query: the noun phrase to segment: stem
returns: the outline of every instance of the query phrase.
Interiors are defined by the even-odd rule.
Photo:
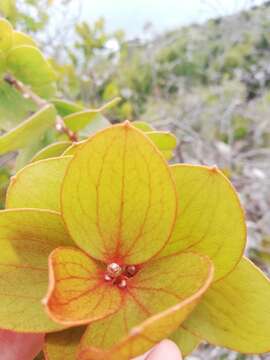
[[[56,120],[56,130],[62,133],[65,133],[72,142],[74,142],[78,141],[78,138],[77,134],[69,129],[64,122],[63,118],[61,116],[57,115]]]
[[[12,75],[8,74],[6,75],[5,75],[4,79],[8,84],[12,86],[16,89],[22,94],[24,98],[29,99],[30,99],[40,108],[41,108],[48,104],[47,103],[44,99],[40,98],[40,97],[30,90],[30,88],[26,86],[20,81],[13,77]]]
[[[15,78],[10,74],[6,74],[4,77],[4,81],[5,81],[10,85],[20,92],[24,98],[29,99],[31,99],[37,106],[40,109],[49,104],[48,102],[40,97],[32,91],[29,87],[25,85],[20,81]],[[78,141],[78,139],[77,134],[69,129],[66,125],[63,119],[63,118],[58,115],[57,114],[56,121],[56,129],[58,132],[66,134],[71,141]]]

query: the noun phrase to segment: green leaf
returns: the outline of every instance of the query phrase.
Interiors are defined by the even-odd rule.
[[[57,157],[63,154],[65,150],[69,148],[72,144],[70,141],[60,141],[62,142],[57,142],[49,145],[41,150],[32,158],[31,162],[35,162],[41,160],[48,159],[53,157]]]
[[[71,157],[60,157],[58,158],[54,158],[42,160],[29,164],[18,172],[12,179],[7,191],[6,202],[6,208],[27,208],[48,209],[58,211],[60,211],[60,194],[62,181]],[[31,191],[27,191],[28,188]]]
[[[70,114],[63,119],[67,127],[71,130],[75,132],[76,132],[84,128],[89,124],[92,122],[97,119],[100,112],[100,110],[96,110],[92,109],[94,110],[86,110]]]
[[[260,270],[252,263],[247,259],[243,258],[234,271],[225,278],[213,284],[191,316],[184,325],[188,330],[211,343],[220,346],[227,347],[233,350],[243,353],[253,353],[257,354],[262,353],[269,352],[270,348],[270,335],[269,331],[270,325],[270,282]]]
[[[177,344],[181,351],[181,354],[185,357],[193,352],[198,346],[201,342],[202,340],[189,332],[182,327],[181,327],[175,331],[170,337],[170,339],[174,341]]]
[[[211,258],[215,266],[215,280],[223,277],[233,270],[242,257],[246,241],[246,228],[243,210],[241,206],[237,195],[233,187],[227,178],[215,167],[211,167],[187,165],[175,165],[171,167],[173,173],[178,193],[179,202],[178,215],[174,230],[170,239],[162,253],[165,256],[169,254],[178,252],[186,249],[207,255]]]
[[[154,142],[154,143],[158,148],[162,152],[166,159],[171,159],[173,155],[173,151],[176,147],[177,144],[176,137],[172,134],[170,132],[154,131],[148,132],[148,131],[144,133]]]
[[[119,102],[120,98],[116,98],[111,101],[105,104],[101,107],[97,109],[89,109],[77,112],[64,117],[64,121],[67,127],[72,131],[77,132],[87,127],[88,134],[106,127],[106,126],[110,125],[109,121],[102,116],[102,112],[112,107]],[[91,127],[92,123],[96,129],[91,129],[90,124]],[[99,126],[99,122],[102,122],[101,127]],[[104,126],[104,119],[106,122]]]
[[[126,122],[106,129],[89,138],[70,163],[64,180],[62,192],[62,210],[65,221],[70,232],[78,246],[97,259],[108,261],[113,259],[128,264],[140,263],[152,257],[163,247],[169,236],[175,221],[176,203],[175,187],[167,164],[151,142],[139,131]]]
[[[77,151],[81,148],[82,148],[86,141],[84,140],[79,142],[75,143],[77,142],[72,143],[72,145],[67,148],[63,153],[62,156],[72,156],[77,153]]]
[[[66,231],[62,219],[58,214],[53,212],[37,210],[18,209],[14,210],[5,210],[0,212],[0,245],[1,249],[0,256],[0,328],[22,332],[48,332],[58,330],[62,328],[62,326],[54,322],[47,316],[41,303],[42,298],[46,292],[48,284],[48,256],[55,247],[63,245],[72,245],[72,241]]]
[[[6,20],[2,18],[0,18],[0,51],[1,51],[5,52],[11,48],[13,40],[13,30],[11,24]]]
[[[173,151],[176,147],[177,143],[176,137],[172,134],[170,132],[160,131],[155,131],[153,127],[149,124],[147,122],[141,121],[133,121],[132,125],[141,130],[150,138],[163,154],[164,157],[168,160],[170,160],[173,156]]]
[[[157,147],[162,153],[166,159],[171,159],[173,155],[173,150],[176,145],[176,140],[173,134],[165,132],[160,132],[145,132],[145,135],[150,138]],[[104,124],[102,120],[97,119],[96,123],[96,127],[94,121],[89,127],[88,125],[87,130],[88,134],[94,133],[98,130],[100,130],[107,127],[111,125],[107,120]],[[64,153],[64,155],[74,155],[80,147],[82,147],[85,141],[82,141],[77,143],[73,143]]]
[[[171,150],[163,150],[162,153],[166,160],[171,160],[173,158],[174,154],[175,153]]]
[[[80,346],[82,350],[79,354],[80,359],[94,360],[105,359],[111,360],[118,359],[125,360],[130,359],[145,352],[158,342],[168,336],[178,328],[194,308],[210,284],[213,276],[213,267],[207,258],[193,253],[184,253],[153,261],[144,265],[133,278],[129,279],[126,289],[123,289],[123,303],[120,310],[115,314],[100,321],[90,324],[83,337]]]
[[[46,360],[72,360],[76,359],[77,348],[79,344],[81,338],[85,330],[85,327],[77,327],[55,333],[47,334],[45,338],[45,344],[43,350],[46,356]]]
[[[34,142],[44,133],[46,129],[54,125],[56,113],[54,107],[51,105],[47,105],[15,128],[9,132],[0,137],[0,154],[2,154],[20,149]]]
[[[6,69],[6,58],[3,52],[1,50],[0,52],[0,77],[2,78],[4,73]],[[1,85],[1,81],[0,83]]]
[[[146,134],[154,143],[160,150],[171,150],[175,149],[177,143],[176,138],[174,135],[169,132],[157,131],[153,131],[149,132],[146,132]]]
[[[40,148],[40,142],[38,139],[38,141],[31,143],[29,143],[29,145],[20,150],[19,150],[18,154],[16,158],[14,170],[17,172],[18,171],[29,163],[30,160],[33,156]]]
[[[73,113],[83,111],[83,106],[65,100],[57,99],[53,99],[52,102],[56,108],[56,109],[60,116],[64,117]]]
[[[3,80],[0,84],[0,96],[1,100],[0,109],[0,130],[4,130],[7,131],[11,129],[17,125],[26,118],[30,116],[34,112],[38,109],[36,106],[30,99],[26,99],[13,87],[6,83]],[[16,104],[16,106],[13,105]]]
[[[37,47],[37,45],[36,43],[31,37],[24,33],[19,31],[14,31],[13,34],[13,47],[15,47],[25,45],[36,47]]]
[[[15,12],[16,14],[16,0],[1,0],[0,5],[0,10],[1,14],[2,14],[7,18],[12,18],[14,14]]]
[[[9,71],[13,74],[16,79],[20,80],[23,84],[30,85],[35,92],[42,97],[49,98],[54,94],[55,90],[55,81],[56,77],[52,67],[39,50],[36,47],[24,45],[22,46],[15,47],[10,50],[7,57],[7,64]]]
[[[135,127],[145,132],[150,132],[154,131],[154,129],[149,123],[142,121],[134,121],[133,120],[132,125]]]
[[[88,137],[93,134],[100,130],[104,129],[112,125],[111,124],[102,114],[97,114],[96,118],[89,124],[86,127],[86,128],[81,131],[80,132],[81,137],[86,138],[84,137]]]

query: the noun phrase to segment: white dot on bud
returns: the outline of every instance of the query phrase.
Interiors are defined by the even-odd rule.
[[[112,279],[110,275],[106,274],[104,276],[104,280],[107,281],[111,281]]]
[[[119,282],[118,287],[121,288],[126,288],[127,284],[127,281],[124,279],[123,279]]]
[[[134,265],[130,265],[128,266],[127,266],[126,270],[127,274],[131,276],[135,275],[136,271],[136,267]]]
[[[57,123],[55,127],[56,127],[56,130],[60,132],[61,130],[62,132],[63,128],[62,124],[58,123]]]
[[[110,276],[117,277],[122,274],[122,268],[116,263],[112,263],[107,266],[107,271]]]

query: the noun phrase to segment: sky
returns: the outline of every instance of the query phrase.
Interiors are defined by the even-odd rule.
[[[128,37],[136,37],[142,35],[143,29],[145,23],[152,23],[154,32],[159,32],[195,22],[201,22],[212,17],[233,13],[249,6],[261,4],[265,0],[82,0],[82,18],[90,22],[102,16],[106,19],[107,29],[112,30],[123,29],[127,33]]]

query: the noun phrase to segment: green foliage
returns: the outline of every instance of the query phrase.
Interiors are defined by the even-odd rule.
[[[7,68],[18,80],[22,81],[25,85],[30,85],[35,92],[39,95],[45,98],[49,98],[54,95],[55,89],[55,75],[53,70],[50,65],[45,59],[42,54],[37,48],[27,45],[17,46],[10,50],[7,56]]]
[[[44,133],[46,129],[51,128],[55,122],[55,118],[56,114],[53,105],[48,105],[43,108],[30,117],[15,128],[0,137],[0,154],[2,154],[24,148],[30,145],[38,139]]]
[[[31,99],[24,98],[22,94],[7,83],[2,81],[0,84],[0,96],[1,100],[0,113],[0,129],[3,131],[11,130],[15,126],[19,124],[20,122],[28,117],[34,112],[36,111],[37,107]],[[16,106],[13,105],[16,104]]]

